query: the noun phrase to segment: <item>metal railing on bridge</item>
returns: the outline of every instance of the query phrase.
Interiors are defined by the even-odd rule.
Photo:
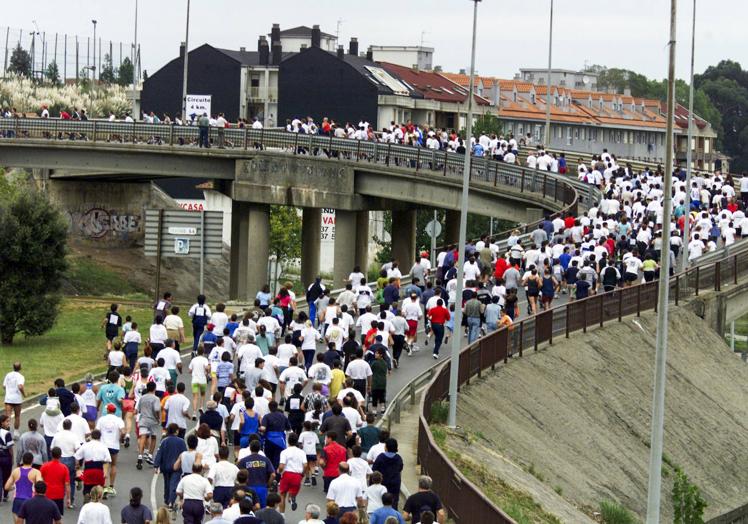
[[[502,363],[506,365],[513,356],[521,357],[525,351],[538,349],[541,344],[552,344],[555,338],[568,337],[573,333],[597,326],[603,327],[606,322],[619,321],[625,316],[656,309],[659,282],[655,281],[595,295],[547,310],[483,337],[461,351],[459,357],[459,386],[469,385],[470,381]],[[419,415],[418,460],[422,470],[433,478],[435,491],[439,493],[452,518],[459,523],[477,522],[512,523],[516,522],[484,495],[479,488],[465,477],[436,443],[428,424],[433,403],[447,399],[451,364],[448,362],[438,370],[422,396]],[[670,278],[670,301],[676,305],[686,298],[698,296],[700,292],[710,290],[720,291],[726,283],[737,284],[739,277],[748,275],[748,241],[743,241],[721,251],[722,256],[717,259],[706,260]]]
[[[451,177],[462,177],[464,158],[462,154],[414,146],[295,133],[278,130],[209,127],[208,131],[212,154],[220,154],[225,149],[233,151],[278,150],[297,155],[307,155],[331,159],[371,163]],[[112,122],[104,120],[81,121],[33,118],[0,118],[0,138],[15,140],[37,140],[105,143],[113,146],[120,144],[197,148],[199,144],[199,128],[195,126],[183,126],[134,122]],[[508,187],[522,194],[528,193],[540,196],[546,202],[561,205],[564,209],[575,213],[577,200],[586,204],[597,197],[590,186],[560,175],[529,170],[485,157],[474,157],[471,163],[470,180],[487,185]]]

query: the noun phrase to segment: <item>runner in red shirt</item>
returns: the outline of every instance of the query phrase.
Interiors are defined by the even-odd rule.
[[[434,358],[438,359],[439,350],[443,340],[445,332],[445,323],[449,320],[451,315],[448,309],[444,305],[444,301],[439,299],[436,306],[430,309],[427,314],[429,319],[432,331],[434,333],[435,339],[433,354]]]
[[[70,473],[67,467],[60,462],[61,454],[61,450],[58,446],[51,449],[52,460],[43,464],[40,469],[42,477],[47,486],[46,496],[56,504],[59,510],[61,515],[63,515],[66,502],[69,503],[70,497]]]
[[[336,440],[337,434],[333,431],[328,431],[325,437],[325,445],[320,454],[319,462],[323,467],[324,492],[327,492],[330,482],[339,476],[338,466],[341,462],[345,462],[347,458],[347,452],[346,448],[339,444]]]

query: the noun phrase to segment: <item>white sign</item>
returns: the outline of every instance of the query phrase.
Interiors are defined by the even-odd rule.
[[[191,118],[194,114],[196,118],[202,116],[204,113],[211,117],[211,101],[212,95],[192,95],[188,94],[186,97],[186,107],[187,117]]]
[[[437,237],[441,234],[442,228],[440,222],[433,220],[427,224],[425,228],[425,232],[431,237]]]
[[[190,240],[186,238],[175,238],[174,250],[175,254],[184,255],[189,254],[190,244]]]
[[[198,212],[205,209],[205,200],[187,199],[176,199],[177,204],[184,210],[189,211],[194,211]]]
[[[168,233],[174,235],[197,235],[197,228],[189,227],[168,227]]]

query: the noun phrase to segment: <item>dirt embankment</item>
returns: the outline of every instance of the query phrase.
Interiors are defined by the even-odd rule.
[[[646,512],[651,401],[656,323],[654,313],[638,318],[633,317],[557,344],[538,354],[526,354],[488,378],[466,389],[460,397],[458,421],[461,426],[478,437],[469,445],[451,436],[448,444],[527,491],[564,522],[570,521],[569,513],[560,510],[569,502],[590,514],[605,499],[614,499],[643,518]],[[671,308],[670,315],[666,405],[665,448],[667,477],[663,479],[664,521],[671,520],[672,465],[680,466],[701,489],[709,505],[704,516],[711,518],[748,502],[748,455],[744,451],[748,427],[748,367],[731,353],[725,343],[696,316],[682,308]],[[564,501],[551,499],[561,491]],[[545,487],[536,485],[540,477]]]

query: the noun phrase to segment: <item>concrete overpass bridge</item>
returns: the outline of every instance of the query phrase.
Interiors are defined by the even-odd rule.
[[[213,179],[215,188],[232,199],[232,239],[230,277],[230,298],[249,299],[264,283],[264,273],[256,270],[256,261],[269,258],[269,205],[288,205],[303,209],[302,248],[302,280],[307,283],[319,272],[319,222],[322,207],[336,209],[335,283],[341,285],[354,265],[367,266],[369,210],[391,210],[393,255],[407,266],[416,253],[416,209],[439,208],[448,210],[446,241],[456,242],[464,155],[413,147],[265,130],[226,129],[222,140],[216,128],[210,130],[214,146],[222,141],[226,148],[196,148],[198,128],[134,123],[61,121],[50,119],[2,119],[0,125],[0,164],[4,166],[45,169],[52,180],[86,180],[128,182],[177,177]],[[532,171],[484,158],[475,158],[471,167],[469,212],[530,224],[545,212],[576,211],[578,204],[586,205],[591,197],[591,188],[555,174]]]

